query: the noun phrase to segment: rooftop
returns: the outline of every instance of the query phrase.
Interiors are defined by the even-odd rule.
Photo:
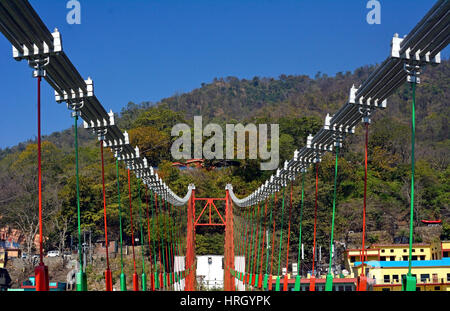
[[[371,247],[409,247],[409,244],[391,244],[388,243],[384,244],[372,244]],[[419,246],[429,246],[433,243],[413,243],[412,247]]]
[[[448,258],[444,258],[437,260],[413,260],[412,263],[412,267],[431,267],[446,266],[450,267],[450,257]],[[373,267],[383,268],[402,267],[408,267],[408,261],[367,261],[366,264]],[[354,263],[355,267],[362,265],[361,264],[361,262],[356,262]]]

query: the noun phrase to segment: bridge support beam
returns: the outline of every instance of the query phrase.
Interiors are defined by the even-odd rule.
[[[235,279],[234,275],[235,270],[234,261],[234,246],[233,215],[233,211],[232,202],[229,196],[229,191],[227,188],[226,192],[225,205],[226,203],[225,211],[226,215],[225,236],[224,261],[225,261],[224,282],[224,291],[235,291]]]
[[[186,257],[185,287],[185,291],[195,291],[195,266],[194,268],[195,260],[195,250],[194,246],[195,240],[195,228],[194,224],[195,216],[195,188],[193,188],[191,196],[188,203],[187,216],[187,228],[186,251]]]

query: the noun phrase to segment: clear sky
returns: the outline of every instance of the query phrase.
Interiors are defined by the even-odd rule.
[[[30,0],[33,6],[51,31],[57,26],[62,35],[64,50],[84,78],[91,77],[94,81],[96,95],[106,109],[118,112],[129,102],[155,101],[200,87],[202,82],[211,82],[214,77],[236,76],[240,78],[252,78],[256,76],[277,77],[281,74],[306,74],[313,77],[318,71],[330,75],[355,69],[360,66],[382,62],[389,54],[391,38],[396,31],[402,36],[408,33],[433,5],[435,0],[381,0],[381,25],[369,25],[366,21],[366,16],[369,11],[366,0],[271,0],[190,0],[81,0],[81,25],[69,25],[66,21],[66,16],[69,11],[66,7],[67,0]],[[10,43],[0,33],[0,149],[36,136],[36,80],[31,77],[32,72],[25,62],[13,61]],[[53,90],[44,82],[42,100],[42,133],[47,134],[68,128],[74,123],[65,105],[54,102]],[[442,55],[447,58],[449,54],[447,48]]]

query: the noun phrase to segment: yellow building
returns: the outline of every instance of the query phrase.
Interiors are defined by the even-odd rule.
[[[450,257],[450,241],[443,241],[441,242],[442,256],[443,258]]]
[[[369,248],[365,250],[365,261],[408,261],[409,257],[409,244],[372,244]],[[414,243],[412,249],[412,260],[434,260],[441,259],[443,257],[443,248],[448,246],[449,250],[446,253],[450,252],[450,242],[441,242],[444,243],[449,243],[444,245],[439,242],[433,243]],[[361,256],[362,252],[361,249],[351,249],[346,251],[345,262],[345,266],[349,271],[354,272],[354,262],[361,262]]]
[[[402,276],[407,274],[408,270],[409,248],[409,244],[374,244],[365,250],[366,255],[365,262],[365,273],[369,280],[369,286],[375,291],[401,291],[402,286],[401,282]],[[417,285],[416,289],[422,291],[450,291],[450,241],[432,243],[419,243],[413,244],[412,251],[412,274],[416,276],[417,281]],[[354,277],[360,275],[361,271],[361,250],[347,250],[346,255],[345,265]]]
[[[436,260],[420,260],[412,261],[412,273],[416,278],[417,282],[416,291],[450,291],[450,258],[443,258]],[[374,291],[402,291],[402,286],[401,281],[402,275],[406,275],[408,271],[408,261],[370,261],[365,264],[366,270],[366,274]],[[355,272],[359,274],[361,267],[361,261],[355,264]]]

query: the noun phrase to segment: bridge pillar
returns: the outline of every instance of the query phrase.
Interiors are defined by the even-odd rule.
[[[185,278],[185,291],[193,291],[195,286],[195,269],[194,265],[195,261],[195,251],[194,247],[195,235],[194,229],[195,230],[194,222],[195,216],[195,206],[194,208],[195,200],[195,189],[193,189],[192,194],[190,198],[188,203],[187,218],[187,228],[186,251],[186,266],[185,271],[186,269]]]
[[[229,191],[227,188],[225,202],[226,206],[226,211],[225,239],[224,258],[225,263],[224,280],[224,291],[235,291],[235,279],[233,275],[235,270],[234,263],[234,242],[233,219],[233,209],[231,200],[229,198]]]

